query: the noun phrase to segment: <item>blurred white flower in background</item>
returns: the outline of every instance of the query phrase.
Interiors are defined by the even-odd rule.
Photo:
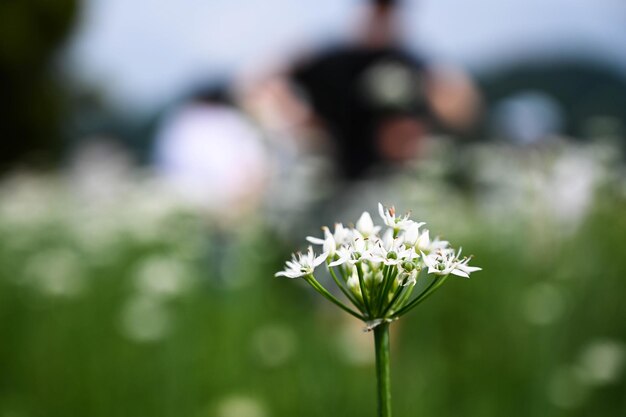
[[[63,209],[67,199],[67,193],[63,183],[60,178],[52,176],[38,175],[28,172],[17,172],[2,179],[0,183],[0,217],[3,227],[8,228],[12,231],[38,231],[43,227],[57,222],[59,217],[64,215]]]
[[[474,146],[470,151],[473,164],[472,174],[480,190],[479,204],[483,219],[499,225],[511,226],[518,222],[530,221],[536,225],[538,229],[551,225],[558,226],[557,232],[568,235],[575,232],[592,207],[598,187],[608,182],[617,171],[614,155],[619,152],[614,145],[605,143],[573,144],[562,141],[544,144],[539,148],[519,149],[511,146],[488,144]],[[512,223],[510,213],[517,213]]]
[[[554,218],[567,225],[576,225],[581,222],[591,206],[596,188],[603,176],[603,169],[588,151],[581,149],[573,148],[561,153],[562,154],[556,159],[548,178],[539,186],[543,186],[542,192],[544,201],[548,202],[548,206]]]
[[[251,396],[239,395],[232,395],[221,400],[217,405],[215,409],[214,417],[265,417],[269,416],[265,406],[261,401]]]
[[[274,323],[260,326],[256,329],[252,335],[252,348],[260,364],[269,367],[275,367],[283,365],[287,362],[294,356],[297,345],[297,340],[295,332],[289,326]]]
[[[168,302],[189,292],[195,286],[195,276],[192,271],[183,260],[159,253],[155,253],[142,258],[135,268],[133,277],[135,286],[135,293],[128,299],[121,312],[121,329],[123,334],[130,339],[137,342],[156,342],[166,337],[171,331],[174,325],[174,310]]]
[[[121,313],[121,320],[120,324],[123,335],[133,341],[142,343],[159,341],[168,335],[173,324],[171,315],[163,302],[155,298],[142,295],[138,295],[129,299],[123,307]]]
[[[136,268],[135,277],[136,285],[139,292],[145,295],[160,298],[167,298],[179,296],[189,291],[193,285],[192,273],[186,263],[176,258],[156,254],[143,259]]]
[[[597,339],[592,341],[583,348],[575,364],[560,366],[553,374],[548,385],[548,396],[554,405],[564,409],[573,409],[581,406],[592,393],[592,388],[597,388],[616,382],[621,378],[626,359],[626,351],[624,342],[608,339]]]
[[[582,350],[579,359],[579,364],[585,381],[590,384],[600,386],[610,384],[619,380],[623,373],[624,366],[626,363],[626,351],[625,344],[621,342],[609,339],[599,339],[591,342]]]
[[[133,182],[129,180],[136,175],[134,163],[128,151],[116,143],[113,138],[103,137],[91,137],[85,139],[73,152],[69,169],[67,173],[74,192],[85,202],[96,201],[100,203],[115,203],[121,194],[127,193]]]
[[[560,408],[567,409],[573,409],[579,407],[585,403],[589,395],[589,387],[583,382],[583,378],[580,369],[575,366],[562,366],[555,371],[548,382],[548,397],[553,404]]]
[[[82,262],[77,253],[69,249],[58,248],[56,249],[49,249],[35,254],[28,259],[24,272],[24,276],[29,284],[46,295],[55,296],[71,297],[79,295],[85,288],[86,285],[83,266]]]

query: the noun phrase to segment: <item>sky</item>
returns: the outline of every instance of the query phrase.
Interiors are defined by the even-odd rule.
[[[257,70],[277,60],[285,60],[323,42],[348,36],[353,33],[362,11],[359,0],[134,0],[85,0],[82,16],[64,57],[65,66],[73,75],[86,82],[100,87],[113,105],[123,108],[151,110],[167,103],[198,82],[221,76]],[[544,55],[584,55],[602,60],[626,71],[626,1],[619,0],[406,0],[403,21],[408,45],[436,61],[448,62],[478,71],[494,68],[523,56]]]

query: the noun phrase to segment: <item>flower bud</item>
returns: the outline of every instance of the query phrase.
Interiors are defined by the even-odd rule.
[[[409,272],[414,270],[415,269],[415,265],[412,262],[406,261],[402,263],[402,267],[405,271]]]

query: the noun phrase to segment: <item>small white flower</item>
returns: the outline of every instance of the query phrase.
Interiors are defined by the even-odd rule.
[[[431,243],[430,239],[429,232],[430,231],[426,230],[424,232],[420,234],[414,245],[417,250],[430,250],[431,248]]]
[[[429,242],[429,234],[428,230],[424,230],[421,234],[419,228],[426,223],[420,222],[421,223],[414,222],[406,229],[403,237],[404,239],[404,243],[408,246],[414,246],[420,248],[421,245],[424,245],[424,242],[428,242]],[[425,249],[429,243],[426,243]]]
[[[428,245],[425,250],[429,252],[434,252],[440,250],[449,249],[449,245],[450,245],[448,241],[440,240],[437,236],[436,238],[428,243]]]
[[[334,239],[338,246],[347,244],[351,241],[352,237],[352,232],[350,228],[346,228],[340,223],[335,223]]]
[[[275,276],[284,276],[290,278],[297,278],[313,274],[315,268],[327,259],[328,254],[324,253],[316,257],[311,246],[309,246],[306,254],[302,254],[300,253],[292,255],[292,260],[286,262],[286,268],[282,271],[276,273]]]
[[[380,229],[380,226],[375,226],[370,214],[366,211],[364,211],[356,223],[356,229],[365,237],[373,236],[377,234]]]
[[[419,230],[420,225],[419,223],[415,223],[413,224],[407,228],[403,236],[405,244],[412,246],[414,246],[416,242],[420,235]]]
[[[352,258],[352,253],[353,253],[352,249],[344,245],[337,250],[335,254],[337,259],[327,265],[331,267],[342,265],[347,262],[354,263],[354,261]]]
[[[458,263],[454,271],[452,271],[453,274],[464,277],[469,278],[469,274],[472,272],[479,271],[483,269],[479,267],[475,267],[467,265],[468,261],[469,263],[470,258],[465,258],[465,259]]]
[[[427,255],[423,252],[421,252],[423,262],[428,268],[428,273],[438,275],[449,275],[454,268],[456,261],[456,256],[453,251],[445,251],[441,250],[431,254]]]
[[[385,247],[389,247],[393,244],[394,238],[393,233],[393,229],[387,229],[383,235],[381,239],[382,243]]]
[[[359,235],[357,235],[354,239],[351,246],[352,246],[353,251],[357,258],[359,258],[366,254],[369,248],[368,247],[368,240],[364,238]]]
[[[385,209],[381,203],[379,203],[378,208],[379,214],[385,224],[395,230],[405,230],[409,228],[415,222],[407,218],[410,216],[407,213],[405,216],[397,217],[396,218],[395,209],[393,206],[389,208]]]
[[[322,239],[310,236],[306,238],[309,242],[318,245],[322,245],[322,251],[332,257],[335,253],[337,248],[337,244],[333,235],[328,228],[329,227],[323,226],[324,235],[324,239]]]
[[[481,270],[481,268],[468,266],[469,258],[459,259],[461,252],[455,253],[453,249],[443,249],[426,256],[422,251],[422,258],[426,266],[428,266],[428,272],[437,275],[447,275],[451,274],[467,278],[469,278],[469,273]]]
[[[386,244],[382,241],[378,241],[371,250],[366,258],[372,261],[382,263],[386,265],[397,265],[406,260],[410,260],[413,255],[413,251],[404,247],[402,244],[401,239],[395,239],[390,244]]]

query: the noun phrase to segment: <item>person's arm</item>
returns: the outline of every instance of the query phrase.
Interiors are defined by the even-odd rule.
[[[459,70],[447,68],[435,68],[429,72],[427,84],[427,97],[430,107],[438,121],[446,128],[456,131],[463,131],[471,128],[477,120],[482,110],[482,101],[479,93],[471,79],[464,73]]]

